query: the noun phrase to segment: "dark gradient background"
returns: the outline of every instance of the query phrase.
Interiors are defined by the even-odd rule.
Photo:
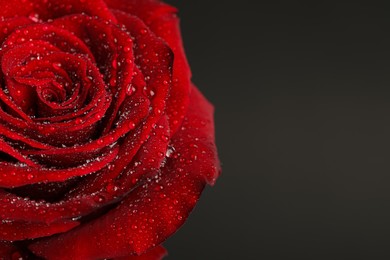
[[[390,52],[390,8],[382,1],[313,1],[306,3],[295,1],[263,1],[249,0],[231,1],[209,0],[168,1],[179,8],[186,49],[193,71],[193,80],[216,107],[217,140],[224,172],[215,187],[207,189],[198,206],[184,227],[166,243],[172,260],[291,259],[390,259]]]

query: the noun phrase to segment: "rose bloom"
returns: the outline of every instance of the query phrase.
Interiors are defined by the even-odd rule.
[[[214,184],[220,172],[214,137],[213,108],[190,81],[191,73],[183,50],[176,9],[158,0],[0,0],[0,60],[1,64],[0,119],[0,259],[162,259],[167,252],[160,245],[182,225],[197,202],[206,184]]]

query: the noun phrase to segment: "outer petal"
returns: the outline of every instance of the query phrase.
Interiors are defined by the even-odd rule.
[[[126,255],[142,254],[150,248],[161,243],[181,226],[195,205],[205,186],[206,180],[212,183],[219,174],[219,165],[214,142],[212,107],[195,88],[191,96],[191,105],[181,129],[172,140],[172,152],[160,174],[136,189],[115,208],[103,216],[57,237],[51,237],[34,243],[29,247],[36,255],[50,259],[93,259],[119,257]]]
[[[54,223],[49,225],[42,223],[34,223],[22,221],[15,222],[0,222],[0,240],[11,241],[15,241],[28,239],[32,239],[46,236],[50,236],[58,233],[65,232],[77,226],[79,223],[75,221],[62,221]]]
[[[23,16],[28,16],[41,19],[52,19],[70,14],[81,13],[85,13],[91,16],[97,16],[106,20],[116,21],[110,12],[103,0],[96,0],[92,1],[88,0],[17,0],[0,0],[0,4],[1,8],[0,12],[0,16],[6,17]]]
[[[76,177],[87,175],[96,172],[105,167],[109,163],[114,160],[118,152],[119,148],[117,146],[115,149],[105,154],[101,157],[96,158],[95,160],[78,167],[62,169],[39,168],[27,167],[21,167],[13,164],[0,162],[0,171],[3,172],[15,173],[9,175],[0,177],[0,186],[3,188],[13,188],[36,183],[45,182],[43,183],[52,182],[62,182],[70,179]]]
[[[21,255],[18,251],[18,250],[12,243],[8,242],[0,242],[0,253],[1,259],[8,260],[10,260],[16,257],[22,256]]]
[[[139,256],[133,256],[119,257],[112,260],[162,260],[167,254],[167,253],[166,249],[161,246],[158,246],[154,248],[143,254]]]
[[[142,19],[156,35],[164,39],[173,51],[175,57],[174,62],[172,88],[167,105],[167,113],[170,119],[170,128],[172,131],[172,135],[178,130],[185,115],[186,109],[189,103],[189,95],[191,83],[190,84],[191,73],[184,50],[179,25],[179,20],[176,14],[176,8],[170,6],[158,0],[105,0],[109,8],[116,9],[135,15]],[[116,13],[118,22],[127,26],[128,22]]]

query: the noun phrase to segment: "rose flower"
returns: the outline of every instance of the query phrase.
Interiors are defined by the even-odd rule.
[[[214,184],[220,171],[214,139],[213,108],[190,81],[190,70],[183,50],[175,8],[156,0],[0,0],[0,60],[1,64],[0,121],[0,258],[5,259],[160,259],[166,254],[160,245],[182,225],[197,202],[206,184]]]

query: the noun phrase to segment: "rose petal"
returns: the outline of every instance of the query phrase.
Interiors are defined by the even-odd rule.
[[[18,251],[18,250],[11,242],[1,241],[0,242],[0,256],[5,260],[12,260],[18,257],[21,257],[21,255]]]
[[[130,256],[118,257],[111,260],[162,260],[167,254],[167,253],[166,249],[161,246],[158,246],[154,248],[139,256]]]
[[[121,202],[119,206],[98,219],[84,224],[79,227],[57,237],[53,237],[32,243],[30,249],[37,255],[51,259],[62,259],[80,257],[84,259],[92,259],[116,257],[125,255],[140,254],[152,247],[159,244],[176,231],[184,222],[195,205],[208,179],[211,183],[219,173],[218,162],[214,141],[212,110],[211,106],[195,88],[191,96],[192,102],[184,123],[184,128],[175,135],[172,143],[175,148],[168,161],[156,179],[152,179],[133,191]]]
[[[0,16],[7,17],[24,16],[31,17],[35,20],[46,20],[72,14],[85,13],[91,16],[97,16],[105,20],[111,21],[115,21],[115,18],[109,10],[103,0],[96,0],[92,1],[84,0],[13,0],[0,0],[0,6],[2,7],[0,11]]]
[[[126,13],[132,14],[141,18],[156,35],[164,39],[174,52],[175,59],[173,69],[172,89],[170,97],[167,103],[167,114],[169,115],[170,127],[172,130],[172,135],[178,130],[184,117],[186,109],[189,103],[189,97],[191,73],[183,47],[181,34],[179,26],[179,20],[176,14],[176,8],[170,6],[158,0],[130,0],[126,1],[120,0],[104,0],[110,8],[120,10]],[[131,29],[131,21],[127,19],[123,13],[113,11],[119,22]]]
[[[85,88],[89,89],[89,93],[91,96],[91,101],[82,109],[76,111],[69,119],[70,121],[48,124],[33,122],[28,122],[12,116],[6,113],[0,107],[0,122],[19,132],[23,132],[26,135],[35,140],[57,146],[77,144],[81,144],[86,142],[86,140],[90,140],[91,136],[95,132],[100,120],[104,115],[109,106],[112,98],[107,94],[104,83],[100,77],[97,69],[89,60],[69,54],[58,52],[47,54],[43,60],[35,61],[31,61],[30,64],[42,67],[52,67],[53,63],[63,62],[62,66],[71,72],[74,71],[77,76],[80,76],[80,80]],[[89,76],[93,78],[93,82],[86,80]],[[82,112],[82,116],[75,118],[72,117],[80,115]]]
[[[97,209],[117,202],[130,192],[139,182],[156,173],[165,158],[165,154],[168,146],[168,140],[160,137],[169,135],[169,129],[166,117],[163,117],[157,125],[150,137],[138,152],[128,169],[122,169],[122,174],[116,179],[110,179],[105,181],[105,185],[102,189],[99,180],[96,176],[79,182],[77,187],[61,201],[52,203],[45,201],[41,202],[23,198],[0,190],[0,199],[1,203],[0,210],[0,218],[6,220],[28,220],[34,222],[41,222],[50,223],[64,219],[68,219],[87,215]],[[111,169],[113,165],[108,165],[106,168]],[[105,176],[102,175],[103,181]]]
[[[118,111],[126,96],[126,91],[131,82],[133,75],[133,70],[134,64],[132,40],[127,33],[121,30],[115,25],[99,19],[91,19],[91,17],[83,15],[74,15],[57,19],[52,23],[61,28],[71,31],[86,43],[92,51],[97,60],[97,64],[104,76],[105,80],[110,87],[114,98],[112,105],[107,114],[111,116],[107,119],[106,134],[110,129],[112,124],[116,116]]]
[[[52,147],[52,146],[32,140],[26,136],[23,135],[19,133],[13,131],[7,128],[2,125],[0,125],[0,135],[2,135],[9,139],[21,142],[33,148],[40,149],[48,149]]]
[[[126,112],[124,114],[126,118],[117,123],[117,127],[107,134],[102,136],[97,139],[85,144],[76,146],[59,148],[60,147],[54,147],[43,151],[41,150],[36,151],[32,150],[27,150],[22,153],[27,154],[40,161],[49,163],[52,162],[57,162],[53,165],[62,165],[72,166],[73,164],[77,164],[88,159],[92,159],[102,152],[102,150],[115,143],[121,138],[132,131],[135,127],[143,122],[149,114],[149,101],[142,96],[135,94],[133,98],[126,101],[123,107]]]
[[[34,162],[28,158],[19,153],[19,151],[14,148],[2,139],[0,137],[0,152],[3,152],[11,156],[16,159],[21,163],[31,167],[37,167],[38,165]]]
[[[91,162],[89,162],[84,165],[74,168],[59,169],[39,168],[23,167],[9,163],[0,162],[0,172],[6,172],[10,174],[4,175],[0,175],[0,187],[7,188],[11,188],[23,186],[25,185],[43,182],[56,182],[68,180],[68,179],[93,173],[103,168],[115,158],[118,152],[119,148],[116,148],[99,158]]]
[[[9,241],[18,241],[27,239],[31,239],[48,236],[68,231],[73,228],[80,224],[76,221],[70,221],[66,220],[64,221],[56,222],[49,225],[41,223],[35,223],[22,221],[12,222],[6,222],[4,221],[0,222],[0,240]]]

